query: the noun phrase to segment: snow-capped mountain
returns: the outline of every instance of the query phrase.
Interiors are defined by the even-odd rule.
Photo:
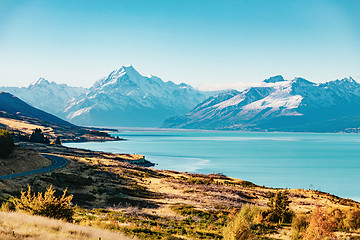
[[[260,87],[255,87],[249,88],[241,92],[233,91],[228,91],[209,98],[197,106],[188,114],[178,117],[173,117],[165,121],[163,127],[203,129],[222,129],[245,130],[276,131],[305,131],[322,132],[345,131],[360,127],[360,84],[350,77],[340,80],[332,81],[320,84],[313,83],[302,78],[296,78],[292,80],[286,80],[281,76],[276,76],[263,81]]]
[[[66,118],[72,122],[83,125],[112,126],[156,126],[160,126],[164,120],[172,116],[182,115],[188,112],[199,103],[205,100],[207,96],[203,93],[183,83],[177,84],[170,81],[164,82],[159,78],[155,76],[143,76],[131,66],[124,66],[119,69],[112,72],[106,77],[95,83],[89,90],[85,97],[73,100],[66,110]]]
[[[64,111],[66,107],[68,102],[73,99],[85,96],[87,89],[79,87],[71,87],[65,84],[58,84],[54,82],[50,82],[43,78],[39,78],[26,87],[0,87],[0,91],[8,92],[16,96],[24,101],[29,104],[42,110],[56,115],[60,117],[65,117]]]

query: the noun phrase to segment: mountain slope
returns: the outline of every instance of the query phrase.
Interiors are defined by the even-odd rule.
[[[23,134],[28,135],[32,133],[35,128],[40,128],[45,135],[53,139],[59,136],[62,141],[105,141],[122,140],[119,138],[115,138],[104,132],[98,130],[102,129],[89,129],[77,126],[72,124],[53,115],[33,107],[9,93],[4,92],[0,92],[0,127],[10,130],[17,134]]]
[[[0,111],[2,111],[9,114],[17,115],[21,115],[27,117],[35,118],[40,119],[47,122],[64,126],[74,127],[76,126],[72,124],[53,115],[33,107],[18,98],[13,95],[9,93],[4,92],[0,92]]]
[[[296,78],[290,81],[286,81],[280,76],[276,76],[263,81],[261,87],[253,87],[240,92],[236,92],[232,91],[215,96],[208,99],[194,108],[191,112],[183,116],[170,118],[165,121],[163,127],[184,128],[217,129],[248,130],[273,131],[300,131],[323,132],[346,131],[351,128],[360,128],[360,84],[351,78],[347,78],[320,84],[316,84],[308,81],[302,78]]]
[[[206,95],[184,83],[176,84],[170,81],[164,82],[159,78],[155,76],[143,76],[139,73],[131,66],[124,66],[119,69],[114,71],[104,78],[95,83],[89,90],[85,98],[79,98],[73,101],[65,111],[68,120],[74,123],[85,125],[110,126],[160,126],[165,119],[172,116],[185,114],[189,111],[197,104],[206,99]]]
[[[27,87],[0,87],[0,91],[8,92],[18,97],[22,100],[42,110],[56,115],[63,118],[65,117],[64,110],[67,106],[67,102],[72,99],[84,96],[87,90],[85,88],[75,87],[71,87],[65,84],[58,84],[54,82],[50,82],[44,78],[40,78],[33,82]]]

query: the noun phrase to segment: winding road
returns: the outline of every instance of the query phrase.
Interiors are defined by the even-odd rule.
[[[5,180],[14,178],[19,177],[36,174],[39,173],[44,173],[52,171],[56,169],[62,168],[68,164],[68,160],[65,159],[65,158],[48,154],[40,154],[43,156],[53,161],[53,164],[47,167],[42,168],[34,170],[23,172],[0,176],[0,180]]]

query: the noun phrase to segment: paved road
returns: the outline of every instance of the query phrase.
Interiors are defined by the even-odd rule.
[[[52,171],[56,169],[64,167],[68,162],[65,158],[57,156],[46,154],[40,154],[43,156],[53,161],[53,164],[47,167],[42,168],[25,172],[11,174],[9,175],[0,176],[0,180],[12,179],[13,178],[29,175],[40,173],[44,173]]]

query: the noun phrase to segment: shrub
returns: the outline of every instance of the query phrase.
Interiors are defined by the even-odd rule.
[[[0,209],[2,210],[0,211],[7,212],[11,212],[16,210],[14,203],[11,201],[7,201],[3,202]]]
[[[232,218],[228,224],[223,228],[223,236],[225,240],[234,240],[253,239],[254,235],[251,229],[252,225],[259,224],[261,220],[261,211],[258,207],[249,205],[244,205],[241,209],[239,213],[232,217]]]
[[[61,141],[59,136],[57,136],[55,142],[56,145],[62,145]]]
[[[360,210],[356,209],[350,209],[346,214],[346,216],[344,220],[344,228],[348,230],[352,230],[359,229],[360,227]]]
[[[360,227],[360,210],[352,208],[351,208],[347,210],[343,209],[343,210],[336,208],[328,210],[328,214],[331,220],[335,223],[335,227],[339,230],[344,230],[346,231],[359,229]]]
[[[21,195],[20,199],[14,199],[14,203],[17,209],[24,212],[34,215],[38,215],[58,219],[62,219],[67,221],[71,221],[73,217],[74,213],[74,208],[70,205],[73,197],[72,195],[66,196],[67,189],[64,191],[62,196],[58,198],[54,196],[55,191],[51,185],[44,194],[40,193],[36,194],[31,192],[31,188],[29,185],[27,191],[21,191]]]
[[[340,230],[344,230],[346,229],[345,224],[345,213],[341,210],[337,208],[331,209],[333,208],[329,208],[327,211],[327,214],[329,218],[334,224],[334,228],[336,228]]]
[[[298,214],[293,218],[291,226],[292,228],[291,239],[296,240],[304,239],[303,238],[304,234],[308,225],[308,217],[304,214]]]
[[[331,216],[324,211],[319,207],[317,207],[312,213],[310,216],[309,224],[304,235],[304,239],[306,240],[321,239],[325,239],[330,238],[333,236],[333,232],[335,228],[335,223],[331,218]]]
[[[26,142],[30,141],[30,139],[29,135],[23,134],[17,134],[16,133],[15,138],[17,138],[18,141],[22,141]]]
[[[6,130],[2,129],[0,129],[0,158],[5,158],[9,156],[13,151],[14,149],[14,141],[12,136],[10,132]]]
[[[55,140],[52,140],[50,144],[55,145],[62,145],[62,144],[61,140],[59,136],[57,136]]]

